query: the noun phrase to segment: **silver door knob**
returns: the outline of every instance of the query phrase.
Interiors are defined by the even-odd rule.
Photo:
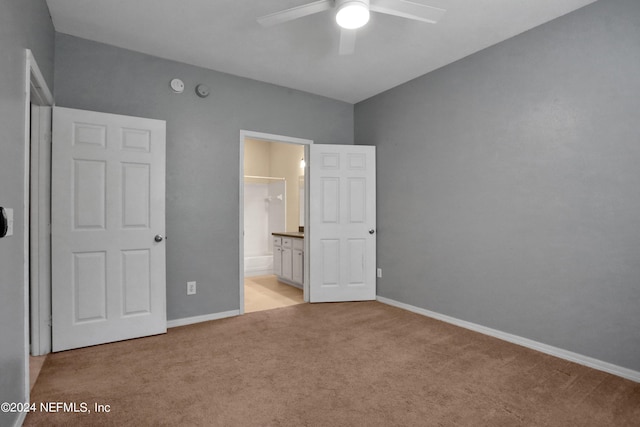
[[[161,235],[159,234],[154,237],[155,242],[162,242],[164,239],[165,238]]]
[[[370,229],[369,232],[369,234],[374,234],[375,232],[375,230],[374,229]]]

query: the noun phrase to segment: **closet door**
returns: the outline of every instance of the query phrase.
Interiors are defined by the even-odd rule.
[[[165,231],[165,121],[155,120],[55,107],[53,114],[52,182],[52,338],[53,352],[166,332],[165,248],[163,238]]]

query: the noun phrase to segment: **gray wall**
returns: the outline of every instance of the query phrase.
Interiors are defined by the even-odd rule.
[[[238,237],[239,217],[239,133],[241,129],[312,139],[317,143],[353,144],[353,105],[305,93],[138,53],[57,33],[56,37],[55,96],[57,105],[67,107],[167,120],[167,319],[175,319],[239,309]],[[173,94],[168,85],[172,78],[181,78],[187,86],[183,94]],[[201,82],[211,88],[211,95],[204,100],[196,96],[193,88]],[[198,295],[186,296],[186,281],[198,282]]]
[[[378,161],[378,262],[385,276],[377,282],[379,295],[640,371],[640,25],[640,3],[636,0],[603,0],[365,101],[355,106],[356,144],[376,144]]]
[[[23,266],[24,262],[23,207],[24,193],[23,189],[24,167],[24,112],[25,48],[31,49],[51,89],[53,81],[53,55],[54,34],[45,0],[20,1],[0,0],[0,206],[13,208],[15,217],[15,235],[0,240],[0,402],[21,402],[25,396],[24,383],[25,367],[24,306]],[[0,426],[12,425],[17,418],[17,414],[0,413]]]

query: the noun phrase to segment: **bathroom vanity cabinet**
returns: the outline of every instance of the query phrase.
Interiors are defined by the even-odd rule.
[[[272,233],[274,269],[274,274],[278,275],[278,280],[282,282],[299,288],[303,288],[304,276],[304,272],[303,268],[304,260],[304,234],[300,232],[283,232],[281,233]]]

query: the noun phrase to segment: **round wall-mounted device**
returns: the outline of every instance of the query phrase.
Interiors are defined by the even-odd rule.
[[[182,93],[184,90],[184,82],[177,78],[175,78],[171,80],[170,85],[171,89],[176,93]]]
[[[207,97],[210,93],[209,89],[206,85],[200,84],[196,86],[196,93],[199,97],[203,98]]]

